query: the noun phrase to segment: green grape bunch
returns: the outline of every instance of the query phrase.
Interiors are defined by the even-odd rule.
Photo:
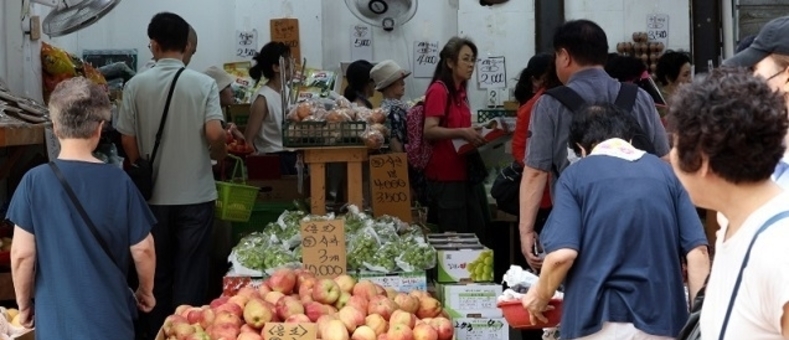
[[[388,242],[381,247],[373,256],[366,261],[366,263],[372,266],[383,268],[388,273],[394,272],[397,268],[396,259],[401,254],[402,248],[402,244],[399,242]]]
[[[377,240],[371,235],[364,233],[360,233],[353,241],[350,245],[347,255],[347,265],[348,269],[354,270],[363,269],[363,262],[372,258],[377,251],[379,247]]]
[[[467,269],[469,273],[472,280],[476,282],[492,282],[494,278],[493,277],[493,254],[492,250],[483,250],[477,259],[476,259],[467,265]]]
[[[429,245],[412,241],[410,241],[405,243],[402,255],[401,260],[415,269],[422,270],[432,269],[436,263],[437,254],[435,248]]]

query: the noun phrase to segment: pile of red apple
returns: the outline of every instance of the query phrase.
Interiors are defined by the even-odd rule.
[[[422,291],[400,293],[365,280],[358,282],[348,275],[341,275],[334,279],[318,279],[308,271],[283,269],[275,273],[257,288],[242,287],[234,297],[224,296],[216,299],[207,307],[178,306],[174,315],[167,318],[162,328],[166,340],[263,340],[262,330],[267,322],[316,323],[317,339],[328,340],[449,340],[453,338],[453,325],[443,310],[439,301]]]

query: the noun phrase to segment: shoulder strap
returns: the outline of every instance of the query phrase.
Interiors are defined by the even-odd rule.
[[[69,197],[72,203],[90,230],[92,234],[111,261],[116,264],[116,266],[125,277],[125,271],[120,268],[120,263],[115,258],[110,251],[107,243],[100,235],[96,227],[79,201],[71,187],[58,167],[54,162],[50,162],[49,165],[55,175],[61,184],[64,190]]]
[[[172,98],[175,88],[178,79],[185,68],[182,68],[177,71],[171,84],[159,126],[156,134],[155,139],[154,147],[149,160],[152,166],[160,144],[163,132],[163,130],[168,114]]]
[[[579,111],[586,103],[586,102],[577,92],[566,86],[558,86],[543,93],[547,94],[556,99],[569,110],[574,113]]]
[[[623,82],[620,87],[618,95],[615,101],[615,105],[627,112],[631,112],[635,104],[637,98],[638,92],[639,87],[637,85]]]
[[[753,246],[759,235],[771,226],[778,221],[789,217],[789,211],[784,211],[779,213],[768,220],[757,230],[748,247],[739,271],[728,306],[726,312],[721,331],[719,336],[719,340],[724,340],[726,332],[733,308],[735,300],[742,282],[743,274],[744,270],[747,266]]]

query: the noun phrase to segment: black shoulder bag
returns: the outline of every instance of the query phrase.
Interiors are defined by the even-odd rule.
[[[160,145],[164,127],[177,81],[181,74],[186,68],[182,68],[177,71],[171,84],[159,126],[155,138],[154,148],[148,160],[141,156],[127,171],[127,174],[136,186],[146,201],[151,198],[154,184],[153,177],[153,166],[156,155]]]
[[[110,260],[113,262],[121,274],[123,278],[126,278],[126,271],[121,268],[120,264],[111,253],[108,245],[99,233],[97,228],[77,198],[75,193],[58,167],[53,161],[48,164],[61,184],[64,190],[69,197],[74,207],[80,215],[94,237]],[[138,312],[136,298],[133,289],[129,288],[129,294],[127,303],[133,319],[138,318]]]

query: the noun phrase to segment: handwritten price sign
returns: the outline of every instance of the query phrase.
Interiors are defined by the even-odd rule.
[[[236,31],[236,56],[245,59],[250,59],[255,57],[258,52],[258,44],[257,33],[256,29],[251,31]]]
[[[375,216],[388,215],[396,217],[406,222],[411,222],[412,217],[411,212],[411,196],[407,164],[407,157],[405,153],[390,154],[370,156],[370,168],[373,200],[372,203]]]
[[[439,41],[418,41],[414,43],[414,59],[413,64],[414,70],[413,74],[415,78],[431,78],[440,59],[439,50]]]
[[[298,19],[285,18],[281,19],[274,19],[270,20],[270,35],[271,41],[281,42],[290,47],[291,55],[298,63],[302,62],[300,51],[300,41],[299,24]]]
[[[316,325],[312,323],[273,323],[269,322],[264,327],[262,333],[264,340],[312,340],[316,339]]]
[[[480,58],[477,64],[477,81],[480,89],[506,88],[506,70],[505,57],[500,56],[498,57],[486,57]]]
[[[647,32],[649,41],[656,42],[662,42],[664,46],[668,46],[669,26],[669,18],[668,14],[660,14],[656,13],[654,14],[649,14],[647,17]]]
[[[346,249],[344,229],[344,220],[333,220],[331,221],[317,221],[305,222],[301,224],[301,230],[303,254],[303,263],[305,268],[321,278],[327,277],[332,278],[346,273],[347,262],[346,255]]]

